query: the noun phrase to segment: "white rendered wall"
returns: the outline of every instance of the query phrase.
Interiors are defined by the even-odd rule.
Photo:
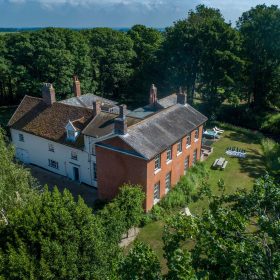
[[[28,153],[29,157],[29,163],[37,165],[53,172],[67,177],[74,180],[73,166],[79,168],[79,173],[80,181],[85,183],[89,185],[97,187],[97,183],[93,178],[93,165],[92,161],[95,161],[95,157],[91,156],[87,152],[51,141],[40,137],[13,129],[11,129],[12,142],[16,149],[22,149]],[[52,168],[48,164],[48,159],[54,160],[58,162],[59,169]],[[78,157],[76,160],[71,159],[71,151],[76,152]],[[19,141],[19,134],[23,134],[24,138],[24,142]],[[54,148],[54,152],[49,151],[49,144],[52,144]]]

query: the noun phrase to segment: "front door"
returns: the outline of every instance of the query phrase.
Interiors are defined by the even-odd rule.
[[[73,167],[74,179],[76,181],[80,181],[79,174],[79,168],[77,167]]]

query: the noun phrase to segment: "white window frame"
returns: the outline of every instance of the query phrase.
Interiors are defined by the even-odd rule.
[[[25,136],[21,133],[19,133],[18,136],[18,140],[21,142],[25,142],[24,137]]]
[[[196,129],[194,135],[195,141],[194,139],[195,142],[198,141],[199,137],[199,129]]]
[[[53,152],[54,152],[54,145],[52,143],[48,143],[48,151]]]
[[[166,155],[167,155],[166,158],[167,163],[172,161],[172,147],[171,146],[167,148]]]
[[[154,198],[153,196],[154,200],[154,205],[158,203],[160,200],[160,181],[159,181],[155,184],[154,185]]]
[[[71,151],[71,159],[74,160],[78,160],[78,153],[75,151]]]
[[[189,168],[190,160],[190,156],[189,155],[185,157],[184,164],[184,169],[185,175],[186,173]]]
[[[197,150],[196,148],[193,152],[193,158],[192,162],[194,165],[197,161],[197,157],[198,153],[197,154]]]
[[[170,191],[171,187],[171,171],[167,173],[165,177],[165,192],[166,194]]]
[[[57,161],[50,159],[48,159],[48,166],[55,169],[59,169],[59,163]]]
[[[190,148],[191,146],[191,134],[188,134],[186,137],[186,148]],[[189,138],[189,142],[188,140]]]
[[[155,156],[154,160],[155,166],[154,170],[157,171],[159,171],[161,168],[161,154],[159,154]]]
[[[177,156],[181,154],[182,152],[182,141],[181,139],[178,143],[177,141]]]

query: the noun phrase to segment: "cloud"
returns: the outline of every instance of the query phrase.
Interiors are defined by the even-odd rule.
[[[143,24],[155,27],[163,27],[170,26],[175,21],[186,17],[188,10],[193,9],[199,4],[204,4],[208,6],[220,9],[226,20],[235,22],[243,12],[258,4],[262,4],[265,0],[0,0],[0,9],[1,13],[0,22],[0,26],[7,27],[51,26],[74,27],[86,27],[98,26],[119,27],[127,27],[136,24]],[[266,0],[266,5],[277,4],[280,0]]]

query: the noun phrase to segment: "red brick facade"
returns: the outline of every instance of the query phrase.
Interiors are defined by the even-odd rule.
[[[103,142],[109,146],[109,148],[100,147],[96,147],[97,170],[98,188],[99,198],[105,200],[109,200],[115,197],[118,192],[119,187],[125,183],[138,184],[142,186],[146,194],[145,209],[148,211],[154,206],[154,186],[158,181],[160,184],[160,199],[165,195],[165,184],[166,174],[171,173],[171,186],[174,186],[184,174],[184,168],[185,160],[189,155],[189,168],[193,163],[193,155],[195,150],[197,150],[197,160],[200,160],[201,150],[201,143],[203,130],[203,126],[199,126],[198,140],[195,139],[195,129],[191,134],[191,145],[187,147],[187,140],[186,136],[176,142],[171,146],[172,150],[172,160],[167,163],[167,151],[162,151],[160,155],[161,168],[155,171],[155,159],[148,161],[144,159],[114,150],[115,148],[121,151],[132,151],[131,147],[118,138],[113,138]],[[177,143],[182,139],[182,152],[177,155]]]

